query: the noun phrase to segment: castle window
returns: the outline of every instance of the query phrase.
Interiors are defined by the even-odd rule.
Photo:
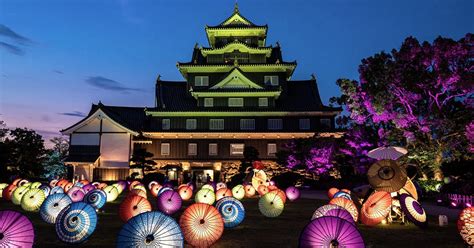
[[[197,155],[197,144],[195,143],[189,143],[188,146],[188,155]]]
[[[299,129],[302,130],[309,130],[310,128],[310,119],[299,119]]]
[[[213,156],[218,155],[218,144],[216,143],[210,143],[208,147],[209,149],[209,155]]]
[[[161,143],[161,155],[164,156],[170,155],[170,143]]]
[[[170,119],[162,119],[162,129],[165,130],[170,130],[171,125],[170,124]]]
[[[278,76],[264,76],[264,81],[266,85],[276,86],[280,85],[279,84]]]
[[[224,130],[224,119],[210,119],[209,122],[209,129],[212,130]]]
[[[271,130],[281,130],[282,128],[282,121],[283,123],[282,119],[268,119],[268,129]]]
[[[274,156],[276,154],[277,150],[277,145],[274,143],[268,143],[267,146],[267,155],[272,156]]]
[[[240,122],[240,129],[243,130],[255,130],[255,119],[241,119]]]
[[[243,98],[228,98],[228,106],[231,107],[243,107],[244,103],[244,102]]]
[[[239,155],[243,155],[244,149],[244,144],[230,144],[230,155],[238,156]]]
[[[258,106],[261,107],[268,107],[268,98],[258,98]]]
[[[209,77],[207,76],[195,76],[195,86],[208,86],[209,84]]]
[[[204,107],[212,107],[214,106],[213,101],[215,99],[211,98],[204,98]]]
[[[195,119],[186,119],[186,129],[189,130],[193,130],[197,129],[197,120]]]

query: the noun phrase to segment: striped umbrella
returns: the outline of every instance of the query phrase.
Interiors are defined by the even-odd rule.
[[[366,225],[372,226],[379,224],[382,220],[386,218],[390,212],[391,208],[392,199],[389,193],[382,191],[378,191],[369,196],[367,200],[363,205],[361,209],[361,221]]]
[[[192,188],[189,186],[182,186],[184,187],[180,187],[178,191],[179,194],[182,199],[183,200],[187,200],[191,199],[193,192]]]
[[[233,228],[237,226],[244,220],[245,216],[245,211],[244,207],[240,201],[233,197],[225,197],[216,202],[216,206],[223,219],[225,228]]]
[[[134,247],[164,247],[162,248],[170,247],[184,247],[184,240],[182,232],[177,222],[172,218],[158,211],[151,212],[146,212],[138,215],[132,218],[123,226],[118,235],[117,242],[117,248]]]
[[[246,185],[244,186],[245,192],[245,197],[249,198],[254,196],[256,192],[255,188],[252,185],[248,184],[250,185]]]
[[[46,222],[50,224],[55,224],[56,220],[57,217],[62,210],[66,207],[72,203],[72,201],[68,195],[63,193],[59,193],[57,194],[53,194],[48,196],[44,202],[42,204],[40,208],[40,215],[42,219]]]
[[[122,221],[126,222],[133,217],[137,215],[142,213],[151,211],[152,209],[150,202],[146,199],[142,197],[137,195],[127,197],[120,205],[119,208],[119,215]]]
[[[116,200],[119,194],[119,193],[116,187],[112,186],[107,186],[103,188],[104,193],[105,192],[107,196],[106,200],[107,202],[111,202]]]
[[[342,207],[348,211],[352,216],[354,221],[357,221],[358,217],[358,210],[355,204],[350,200],[344,198],[338,197],[340,198],[334,198],[328,203],[331,204],[337,205],[341,207]]]
[[[401,207],[403,212],[404,212],[408,219],[416,225],[420,227],[425,227],[428,225],[426,211],[422,208],[421,204],[408,194],[401,194],[399,198]]]
[[[264,195],[259,199],[258,206],[260,211],[264,216],[272,218],[277,217],[283,212],[284,206],[283,200],[281,198],[275,191],[273,191]]]
[[[327,216],[331,216],[341,218],[355,225],[356,224],[351,214],[345,209],[337,205],[324,205],[320,207],[313,213],[311,220],[322,217]]]
[[[211,205],[214,204],[215,200],[215,195],[213,191],[209,189],[202,189],[198,191],[195,196],[195,202],[198,203],[203,203]]]
[[[299,189],[293,186],[289,186],[285,191],[287,198],[291,201],[297,200],[300,196],[300,192]]]
[[[73,186],[67,193],[69,197],[70,197],[73,202],[77,202],[82,201],[85,195],[85,191],[79,186]]]
[[[364,248],[365,246],[363,239],[356,227],[356,225],[341,218],[330,216],[324,216],[313,220],[306,226],[300,235],[299,242],[299,247],[303,248],[310,247],[337,247],[360,248]]]
[[[35,235],[32,223],[26,216],[18,212],[10,210],[0,210],[0,247],[32,247],[34,242]]]
[[[193,246],[198,247],[209,247],[221,237],[224,229],[224,222],[218,210],[214,207],[210,205],[202,203],[196,203],[186,208],[186,209],[181,216],[179,223],[183,232],[184,237],[187,242]]]
[[[243,185],[239,184],[232,188],[232,193],[233,197],[237,199],[238,200],[240,200],[244,198],[245,194],[245,190]]]
[[[2,194],[2,198],[9,201],[11,200],[13,193],[17,187],[16,185],[12,184],[10,185],[4,189],[3,188]]]
[[[21,200],[26,192],[31,189],[27,186],[22,186],[18,187],[14,190],[12,195],[11,200],[14,205],[19,205],[21,204]]]
[[[375,163],[371,165],[367,173],[368,180],[373,189],[378,191],[395,192],[401,189],[405,184],[407,180],[407,174],[405,168],[399,165],[396,161],[392,160],[380,160]]]
[[[225,197],[233,196],[232,191],[230,189],[226,188],[220,188],[222,189],[217,190],[215,194],[216,198],[216,202],[217,201]]]
[[[407,153],[407,151],[405,148],[393,146],[389,146],[387,147],[382,147],[376,148],[368,152],[367,155],[368,157],[373,158],[379,160],[387,159],[388,160],[396,160]]]
[[[83,202],[76,202],[67,206],[61,211],[57,217],[55,225],[56,233],[59,239],[64,242],[70,244],[77,244],[85,242],[92,234],[95,230],[98,221],[96,212],[94,208],[88,204]]]
[[[59,186],[56,186],[52,188],[50,194],[63,193],[65,193],[63,188]]]
[[[171,215],[175,213],[180,209],[182,205],[182,201],[181,197],[178,193],[173,190],[174,191],[166,191],[159,195],[157,201],[157,206],[159,210],[169,215]]]
[[[23,210],[30,212],[34,212],[38,211],[46,197],[43,190],[36,188],[35,189],[31,189],[26,192],[23,197],[21,201],[21,206]]]
[[[103,190],[97,189],[95,189],[90,191],[84,196],[83,200],[84,202],[89,204],[93,207],[97,209],[98,209],[102,208],[105,204],[107,200],[107,196],[105,192]]]

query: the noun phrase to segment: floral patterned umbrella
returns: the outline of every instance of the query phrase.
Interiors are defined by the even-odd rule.
[[[105,204],[107,199],[107,197],[106,193],[102,190],[98,189],[95,189],[90,191],[84,196],[83,201],[89,204],[93,207],[97,209],[98,209],[102,208]]]
[[[157,201],[157,206],[159,210],[169,215],[171,215],[177,212],[181,208],[182,204],[182,199],[178,192],[172,191],[166,191],[159,195]]]
[[[34,242],[34,238],[35,238],[33,226],[30,220],[24,215],[18,212],[10,210],[0,210],[0,247],[32,247]]]
[[[182,232],[177,222],[172,218],[158,211],[148,212],[142,213],[132,218],[123,226],[118,235],[117,242],[117,247],[121,248],[130,247],[184,247],[184,240]]]
[[[407,180],[407,174],[405,168],[399,165],[396,161],[392,160],[380,160],[375,163],[371,165],[367,173],[368,180],[373,189],[378,191],[395,192],[401,189],[405,184]]]
[[[181,216],[179,221],[185,240],[191,245],[197,247],[209,247],[221,237],[224,229],[224,223],[222,217],[217,209],[210,205],[202,203],[195,203],[187,208]]]
[[[42,204],[40,208],[40,215],[42,219],[46,222],[50,224],[55,224],[56,220],[57,217],[62,210],[66,207],[72,203],[72,201],[68,195],[63,193],[59,193],[57,194],[53,194],[48,196],[44,202]]]
[[[95,230],[97,223],[97,214],[94,208],[88,204],[83,202],[76,202],[67,206],[61,211],[57,217],[55,225],[56,233],[59,239],[64,242],[70,244],[77,244],[85,242],[92,234]]]
[[[390,212],[391,208],[392,199],[390,193],[382,191],[378,191],[370,195],[367,200],[363,205],[361,209],[361,221],[366,225],[372,226],[379,224],[382,220],[386,218]]]
[[[264,216],[272,218],[277,217],[283,212],[284,206],[283,200],[281,198],[276,192],[272,191],[264,195],[259,199],[258,206],[260,211]]]
[[[237,226],[244,220],[245,216],[245,211],[244,207],[240,201],[233,197],[225,197],[216,202],[216,206],[223,219],[225,228],[233,228]]]
[[[119,215],[122,221],[126,222],[131,218],[137,215],[142,213],[151,211],[152,209],[150,202],[146,199],[142,197],[137,195],[127,197],[120,205],[119,208]]]
[[[422,207],[421,204],[408,194],[401,194],[399,197],[400,203],[402,210],[410,221],[414,223],[416,225],[420,227],[426,227],[428,223],[427,220],[427,216],[425,211]]]
[[[356,224],[354,220],[352,215],[345,209],[337,205],[324,205],[320,207],[313,213],[311,220],[322,217],[327,216],[339,217],[351,223]]]
[[[36,188],[35,189],[31,189],[26,192],[23,197],[21,202],[21,206],[23,210],[30,212],[34,212],[38,211],[46,197],[43,190]]]
[[[361,235],[354,224],[338,217],[328,216],[324,216],[313,220],[305,227],[299,238],[299,247],[305,248],[308,247],[336,247],[359,248],[364,248],[365,245]]]

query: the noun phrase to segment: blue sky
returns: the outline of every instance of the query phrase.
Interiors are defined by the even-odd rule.
[[[215,25],[231,15],[235,0],[206,1],[110,0],[106,1],[86,0],[10,0],[0,0],[0,119],[5,121],[9,127],[28,127],[39,131],[47,139],[55,135],[60,135],[58,131],[80,120],[80,115],[88,113],[91,104],[101,100],[104,104],[130,106],[154,106],[153,88],[156,77],[160,73],[163,80],[182,80],[176,68],[176,61],[186,62],[190,60],[193,46],[197,43],[208,46],[204,30],[205,25]],[[317,74],[319,89],[325,103],[332,96],[340,94],[335,82],[339,78],[358,79],[357,69],[361,59],[383,50],[387,51],[399,47],[406,36],[413,36],[420,40],[433,41],[438,35],[457,39],[474,30],[474,0],[317,0],[307,1],[299,0],[285,1],[271,0],[261,1],[239,0],[240,12],[256,24],[269,24],[268,45],[280,41],[284,59],[288,61],[297,60],[298,66],[292,79],[309,79],[311,73]]]

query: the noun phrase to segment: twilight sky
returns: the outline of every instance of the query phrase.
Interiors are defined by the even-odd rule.
[[[163,80],[183,80],[175,66],[177,61],[186,62],[190,60],[193,46],[196,42],[208,47],[204,29],[205,25],[217,25],[232,13],[234,0],[197,1],[193,0],[155,1],[135,0],[98,1],[94,0],[0,0],[0,120],[4,120],[9,127],[27,127],[37,130],[46,140],[58,134],[60,130],[73,124],[89,111],[91,103],[96,103],[100,100],[107,105],[140,106],[154,106],[154,83],[157,75],[161,74]],[[325,104],[331,96],[340,94],[335,82],[339,77],[358,79],[357,68],[361,59],[383,50],[387,51],[399,47],[406,36],[413,36],[420,40],[432,41],[439,35],[457,39],[474,30],[474,0],[468,0],[296,0],[286,1],[280,0],[239,0],[240,13],[258,25],[269,24],[268,45],[280,41],[284,59],[288,61],[297,60],[298,66],[292,79],[309,79],[312,72],[317,75],[320,92]]]

